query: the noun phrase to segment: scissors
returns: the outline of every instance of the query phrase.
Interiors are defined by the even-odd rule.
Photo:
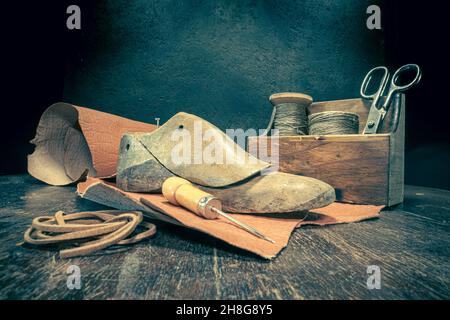
[[[367,122],[362,134],[375,134],[388,111],[393,96],[399,92],[405,91],[409,89],[419,82],[421,78],[421,72],[420,67],[416,64],[408,64],[401,67],[396,71],[391,79],[386,97],[384,102],[380,107],[379,104],[389,81],[390,73],[387,68],[383,66],[375,67],[367,73],[362,83],[360,91],[361,96],[366,99],[373,99],[369,112],[369,113]],[[370,81],[375,73],[381,71],[383,72],[383,76],[376,92],[370,95],[366,93]],[[409,70],[415,71],[415,76],[413,80],[404,85],[398,84],[398,80],[401,74]]]

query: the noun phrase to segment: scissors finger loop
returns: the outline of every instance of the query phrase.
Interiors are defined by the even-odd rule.
[[[385,87],[388,79],[389,73],[387,68],[383,66],[379,66],[370,70],[366,75],[362,83],[360,90],[360,94],[363,98],[368,99],[375,99],[381,95],[384,90]],[[371,94],[367,94],[367,89],[369,84],[372,79],[373,75],[380,70],[383,71],[383,76],[380,83],[378,88],[377,91]]]
[[[410,88],[419,82],[421,78],[421,71],[420,67],[416,64],[407,64],[398,69],[394,74],[392,80],[392,85],[396,92],[397,91],[404,91]],[[398,84],[398,79],[400,78],[401,74],[407,71],[408,70],[414,70],[416,74],[415,75],[414,79],[408,83],[404,85],[402,85]]]

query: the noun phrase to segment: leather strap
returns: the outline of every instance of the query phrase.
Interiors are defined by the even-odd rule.
[[[87,212],[82,212],[65,215],[62,211],[56,212],[54,217],[48,216],[41,216],[33,219],[31,227],[26,230],[24,234],[24,242],[35,245],[43,245],[61,243],[80,244],[74,248],[64,249],[59,252],[61,258],[66,258],[87,255],[113,245],[127,245],[136,243],[155,234],[156,230],[156,225],[143,221],[143,216],[141,212],[137,211],[103,210],[105,211]],[[137,234],[130,236],[138,226],[146,228],[146,230]]]

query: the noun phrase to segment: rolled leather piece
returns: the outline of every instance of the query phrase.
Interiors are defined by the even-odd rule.
[[[31,141],[36,147],[33,153],[28,156],[28,172],[37,179],[52,185],[67,185],[78,181],[86,176],[95,177],[110,177],[115,175],[116,171],[120,141],[124,133],[137,131],[150,132],[156,129],[155,125],[136,121],[103,112],[66,103],[59,102],[52,105],[43,113],[38,125],[35,138]]]
[[[281,213],[305,211],[316,208],[324,207],[335,201],[335,192],[331,186],[321,181],[312,178],[277,172],[266,173],[265,169],[270,167],[269,163],[259,160],[246,152],[225,134],[212,124],[196,116],[185,113],[178,113],[155,131],[148,133],[135,133],[125,134],[121,140],[116,181],[118,187],[124,191],[133,192],[160,193],[164,181],[170,176],[178,176],[193,182],[200,188],[221,199],[225,211],[244,213]],[[211,141],[202,139],[195,142],[194,138],[206,133],[210,136],[218,137],[215,144],[216,152],[220,149],[219,153],[227,156],[223,162],[213,162],[195,161],[204,156],[203,151],[210,147]],[[177,155],[181,151],[180,143],[185,143],[186,148],[191,151],[181,162]],[[177,139],[186,136],[187,140]],[[195,154],[196,150],[203,155]],[[193,146],[197,143],[198,150]]]

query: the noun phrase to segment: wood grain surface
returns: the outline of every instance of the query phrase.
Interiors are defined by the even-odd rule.
[[[344,135],[342,136],[325,136],[320,139],[310,136],[292,136],[280,137],[270,142],[264,142],[263,145],[278,147],[279,159],[275,157],[271,164],[278,165],[280,171],[319,179],[331,185],[336,190],[336,198],[341,201],[353,203],[381,205],[388,203],[389,167],[389,135]],[[257,155],[259,139],[274,139],[270,137],[251,137],[249,141],[248,149],[251,154]]]
[[[62,210],[68,213],[86,210],[96,210],[106,208],[75,196],[75,187],[53,187],[41,183],[28,176],[0,176],[0,299],[237,299],[450,299],[450,293],[450,232],[450,191],[413,187],[406,187],[404,204],[383,213],[380,219],[360,223],[325,227],[303,227],[294,233],[287,248],[271,263],[230,247],[201,234],[180,227],[158,224],[158,232],[152,239],[119,251],[108,250],[108,254],[61,260],[57,257],[57,250],[51,247],[35,248],[17,245],[33,217]],[[368,265],[379,265],[381,272],[381,289],[369,290],[366,285]],[[81,289],[68,290],[66,269],[71,265],[79,265],[81,272]]]

